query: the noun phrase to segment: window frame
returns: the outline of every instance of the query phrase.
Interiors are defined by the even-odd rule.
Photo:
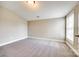
[[[74,25],[76,24],[74,23],[74,19],[73,19],[73,41],[70,39],[67,38],[67,28],[69,28],[67,27],[67,21],[68,19],[67,18],[70,17],[73,14],[74,15],[74,11],[72,11],[66,16],[66,29],[65,30],[66,30],[66,41],[68,41],[70,44],[74,44],[74,38],[76,37],[74,35],[76,34],[74,33],[75,29],[74,29]],[[74,18],[74,17],[73,18]]]

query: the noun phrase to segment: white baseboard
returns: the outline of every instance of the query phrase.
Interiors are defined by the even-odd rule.
[[[48,40],[53,41],[62,42],[66,42],[63,40],[59,40],[55,39],[43,38],[38,37],[28,36],[28,38],[36,39],[43,40]]]
[[[24,38],[18,39],[11,41],[9,41],[5,43],[0,44],[0,47],[3,46],[16,42],[24,39],[27,39],[28,37]]]
[[[79,52],[77,50],[76,52],[76,48],[75,50],[67,41],[66,43],[76,55],[79,57]]]

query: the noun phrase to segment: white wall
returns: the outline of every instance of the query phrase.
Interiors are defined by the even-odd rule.
[[[16,16],[18,15],[13,12],[7,9],[0,6],[0,45],[3,44],[8,43],[6,42],[14,41],[22,39],[27,38],[27,22],[23,19],[18,16]]]
[[[65,19],[63,18],[57,18],[59,19],[54,19],[42,20],[30,21],[28,22],[29,32],[28,32],[30,37],[32,37],[45,38],[55,40],[59,40],[63,41],[65,38]]]

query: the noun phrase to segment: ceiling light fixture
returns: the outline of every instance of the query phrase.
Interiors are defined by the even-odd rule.
[[[26,0],[28,1],[24,1],[27,3],[28,7],[34,9],[38,8],[38,2],[33,0]]]
[[[28,0],[28,5],[33,6],[35,5],[35,1]]]

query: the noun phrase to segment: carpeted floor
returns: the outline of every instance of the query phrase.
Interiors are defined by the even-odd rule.
[[[76,55],[72,52],[70,48],[65,45],[64,43],[58,42],[54,42],[42,40],[32,39],[23,39],[25,40],[21,40],[17,42],[3,46],[4,47],[0,47],[0,56],[3,57],[76,57]]]

